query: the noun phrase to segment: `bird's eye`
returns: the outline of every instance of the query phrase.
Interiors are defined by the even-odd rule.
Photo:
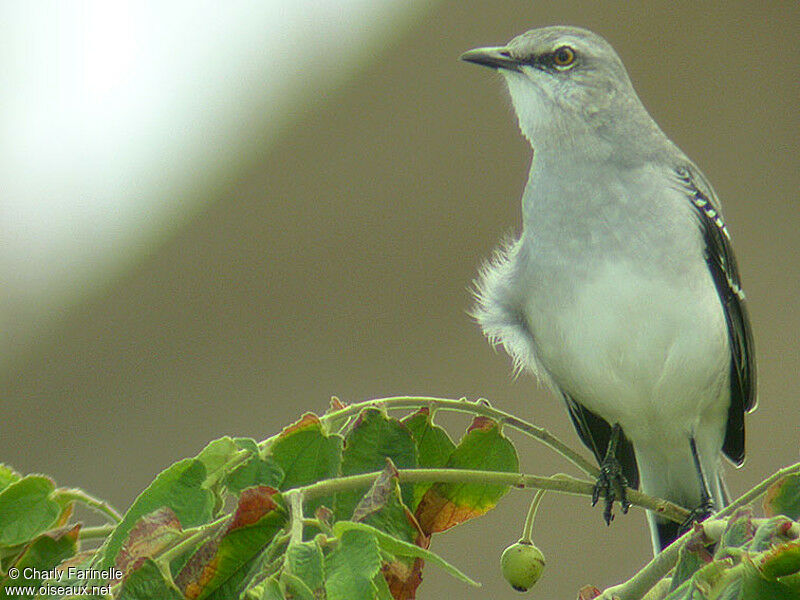
[[[553,63],[557,68],[564,69],[573,65],[576,56],[574,50],[568,46],[561,46],[553,52]]]

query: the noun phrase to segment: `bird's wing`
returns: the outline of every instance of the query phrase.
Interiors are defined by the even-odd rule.
[[[582,441],[594,453],[599,465],[603,461],[610,438],[612,429],[608,422],[589,410],[573,399],[567,393],[562,393],[572,421]],[[638,488],[639,480],[639,475],[633,446],[622,431],[620,436],[617,451],[617,458],[622,468],[623,473],[627,480],[629,487]]]
[[[731,354],[730,375],[730,402],[723,453],[737,465],[743,464],[745,453],[745,435],[744,414],[756,407],[756,365],[753,339],[744,294],[741,287],[739,274],[729,235],[722,218],[719,203],[711,187],[696,168],[686,166],[675,169],[677,176],[699,219],[705,242],[705,257],[723,307],[728,330]]]

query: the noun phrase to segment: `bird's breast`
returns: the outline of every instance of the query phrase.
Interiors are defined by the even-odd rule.
[[[729,359],[726,325],[722,308],[712,281],[701,260],[695,268],[666,272],[648,266],[635,258],[628,260],[611,257],[606,261],[595,259],[591,271],[572,266],[567,262],[553,264],[539,272],[546,277],[532,277],[525,313],[540,362],[556,384],[609,422],[619,422],[631,437],[645,436],[655,424],[672,426],[676,435],[684,435],[706,411],[719,402],[728,373]]]

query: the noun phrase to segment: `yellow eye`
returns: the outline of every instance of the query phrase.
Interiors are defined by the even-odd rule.
[[[553,64],[559,68],[566,68],[571,66],[575,60],[575,52],[570,46],[561,46],[553,52]]]

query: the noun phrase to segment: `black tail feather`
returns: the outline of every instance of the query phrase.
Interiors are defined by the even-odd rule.
[[[685,532],[681,530],[681,524],[671,521],[662,521],[658,520],[656,523],[656,531],[661,551],[668,546]]]

